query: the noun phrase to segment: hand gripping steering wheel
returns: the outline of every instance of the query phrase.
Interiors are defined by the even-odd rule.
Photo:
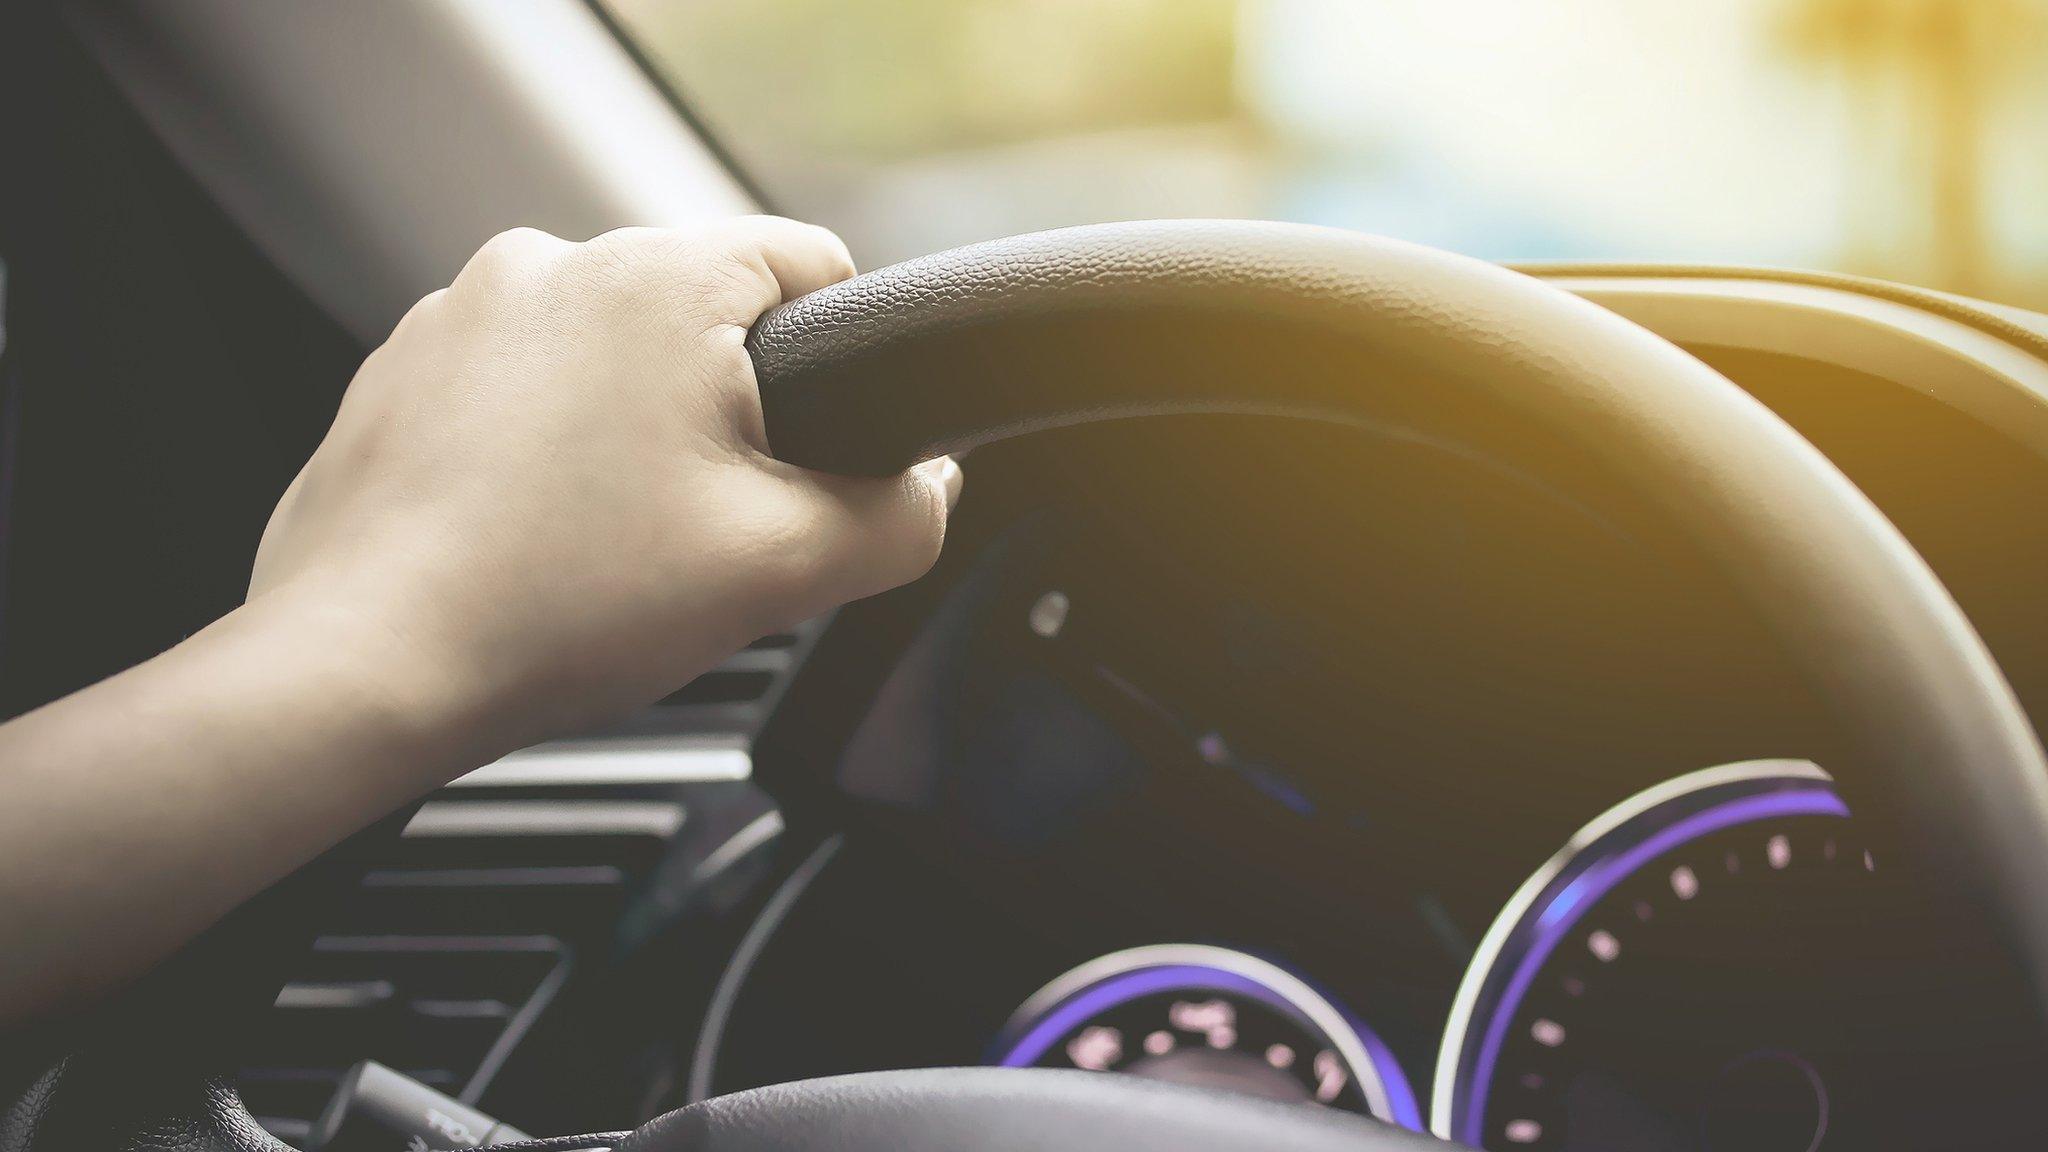
[[[1520,439],[1564,446],[1681,529],[1778,637],[1853,747],[1841,782],[1860,802],[1910,825],[1918,848],[1996,923],[2032,980],[2037,1008],[2048,999],[2048,767],[2024,713],[1980,639],[1929,568],[1878,510],[1820,453],[1756,400],[1677,347],[1590,303],[1492,264],[1349,232],[1276,224],[1201,221],[1095,225],[974,245],[868,273],[792,302],[764,316],[749,336],[774,451],[794,464],[852,473],[887,474],[927,457],[1060,425],[1174,413],[1240,413],[1373,426],[1392,420],[1450,432],[1485,423],[1508,454]],[[1113,1152],[1142,1147],[1194,1152],[1421,1148],[1436,1142],[1350,1116],[1079,1072],[986,1069],[885,1072],[775,1086],[706,1101],[650,1122],[620,1145],[635,1152],[740,1152],[827,1147],[855,1152]],[[275,1152],[217,1064],[245,1013],[200,1003],[182,1014],[149,1013],[113,1029],[41,1082],[0,1127],[0,1151]],[[232,951],[207,974],[215,988],[266,986]]]

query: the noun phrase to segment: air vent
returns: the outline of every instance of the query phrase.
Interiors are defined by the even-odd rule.
[[[627,890],[651,871],[683,826],[687,815],[679,799],[614,794],[610,796],[441,798],[421,806],[389,859],[366,872],[355,900],[335,911],[330,935],[323,936],[279,996],[241,1082],[246,1102],[273,1133],[287,1142],[303,1136],[345,1070],[361,1059],[377,1059],[467,1103],[474,1103],[568,977],[578,951],[600,953],[623,909]]]
[[[661,707],[749,704],[764,700],[795,664],[793,648],[750,647],[736,654],[671,694],[660,703]]]
[[[764,636],[724,662],[662,699],[653,711],[658,715],[687,716],[694,714],[729,718],[751,728],[772,704],[782,685],[803,657],[820,624],[812,621],[796,630]]]
[[[323,936],[293,981],[283,989],[255,1047],[257,1062],[243,1070],[240,1081],[244,1099],[272,1133],[287,1141],[302,1138],[347,1068],[360,1058],[375,1058],[466,1102],[474,1102],[569,974],[571,953],[565,942],[549,936],[387,936]]]
[[[660,702],[665,707],[745,703],[758,700],[766,696],[775,683],[775,673],[767,671],[736,671],[719,669],[699,677]]]
[[[789,632],[767,636],[618,728],[524,750],[472,772],[421,807],[392,853],[366,872],[353,902],[332,912],[318,946],[277,999],[270,1032],[241,1079],[246,1100],[271,1131],[286,1141],[302,1139],[344,1071],[361,1059],[375,1059],[470,1104],[480,1101],[496,1073],[571,974],[594,985],[605,981],[623,931],[642,930],[687,903],[687,896],[665,903],[649,894],[698,883],[731,853],[713,851],[765,827],[773,805],[748,783],[750,740],[824,624],[815,620]]]

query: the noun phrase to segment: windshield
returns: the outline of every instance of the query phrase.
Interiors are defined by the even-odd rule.
[[[610,0],[611,12],[779,209],[839,229],[865,266],[1003,234],[1081,222],[1159,216],[1263,217],[1355,227],[1492,258],[1762,263],[1862,273],[2043,308],[2048,298],[2048,0],[751,0]]]

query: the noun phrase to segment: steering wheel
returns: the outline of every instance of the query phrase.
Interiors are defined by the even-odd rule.
[[[1488,424],[1499,451],[1560,443],[1680,529],[1778,637],[1852,746],[1841,780],[1861,804],[1916,834],[1917,848],[1995,923],[2032,980],[2036,1008],[2048,1007],[2048,903],[2037,898],[2048,869],[2048,764],[2017,700],[1960,609],[1905,539],[1826,458],[1756,400],[1677,347],[1593,304],[1495,265],[1394,241],[1306,226],[1195,220],[1089,226],[978,244],[868,273],[784,305],[762,318],[749,337],[773,448],[782,459],[815,468],[871,475],[1036,430],[1106,419],[1184,413],[1277,415],[1371,427],[1395,421],[1449,432]],[[1386,1150],[1441,1145],[1361,1118],[1074,1071],[959,1069],[874,1073],[768,1087],[707,1101],[657,1119],[623,1140],[620,1152],[741,1152],[827,1146],[852,1152],[1007,1152],[1144,1148],[1236,1152],[1271,1148]],[[236,1098],[220,1057],[247,1011],[191,996],[180,1024],[149,1013],[48,1074],[0,1125],[0,1152],[68,1149],[278,1152]],[[230,953],[205,973],[212,989],[275,991]]]

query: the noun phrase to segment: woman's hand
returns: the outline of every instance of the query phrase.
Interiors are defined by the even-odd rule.
[[[959,470],[944,460],[887,480],[826,477],[772,459],[744,335],[766,308],[853,274],[845,247],[824,229],[763,216],[690,233],[628,228],[578,245],[525,229],[488,242],[448,288],[419,302],[356,374],[327,437],[275,510],[257,557],[249,598],[345,608],[388,636],[421,698],[501,735],[505,748],[604,721],[658,698],[757,636],[918,577],[936,560]]]
[[[824,230],[762,217],[694,233],[628,230],[577,245],[525,230],[494,239],[446,289],[421,301],[357,373],[327,438],[279,504],[262,541],[246,604],[161,656],[0,727],[0,1022],[53,1012],[144,969],[228,910],[345,836],[451,778],[528,742],[597,724],[662,696],[756,636],[919,576],[936,558],[960,472],[947,460],[886,480],[835,479],[771,459],[744,335],[765,308],[851,274],[845,248]]]

